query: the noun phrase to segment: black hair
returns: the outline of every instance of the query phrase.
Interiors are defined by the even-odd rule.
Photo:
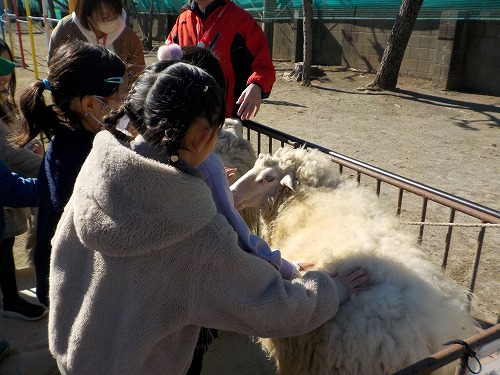
[[[11,78],[8,87],[8,91],[12,99],[13,98],[14,98],[16,87],[16,79],[15,68],[14,70],[11,74]],[[14,59],[11,51],[7,43],[2,39],[0,39],[0,53],[7,51],[10,61],[14,61]],[[14,104],[15,106],[15,104],[14,100],[12,104]]]
[[[100,45],[79,41],[74,41],[58,47],[49,63],[49,73],[46,81],[49,86],[54,104],[46,105],[42,92],[47,88],[43,81],[38,81],[28,86],[22,93],[20,99],[20,108],[26,119],[30,130],[30,139],[42,132],[50,138],[58,128],[66,126],[73,127],[82,126],[79,114],[71,109],[71,105],[74,98],[82,98],[88,95],[107,97],[117,91],[120,83],[116,81],[125,75],[126,67],[122,60],[113,52]]]
[[[121,14],[122,10],[122,4],[121,0],[75,0],[75,12],[80,22],[83,26],[89,30],[91,30],[91,27],[89,18],[94,10],[100,10],[103,4],[107,5],[119,15]]]
[[[6,123],[10,123],[13,119],[12,114],[18,115],[18,109],[14,97],[16,89],[16,75],[15,70],[11,73],[11,77],[7,87],[7,94],[5,102],[5,107],[7,108],[7,112],[1,105],[0,108],[0,116]],[[10,61],[14,61],[12,53],[7,43],[2,39],[0,39],[0,53],[6,51],[9,56],[8,58]]]
[[[110,128],[114,127],[120,117],[126,114],[138,131],[148,142],[165,150],[169,156],[177,155],[188,129],[194,121],[202,117],[207,119],[212,129],[217,129],[224,123],[225,115],[225,106],[224,93],[214,78],[202,69],[192,65],[176,61],[166,62],[162,61],[151,67],[147,68],[134,84],[123,107],[105,120]]]
[[[224,91],[227,91],[227,83],[224,77],[224,74],[219,61],[213,52],[208,49],[203,48],[196,46],[186,46],[182,48],[182,61],[186,62],[199,67],[209,73],[215,80]]]
[[[144,98],[146,98],[158,78],[159,74],[180,61],[196,66],[202,69],[212,76],[221,92],[216,95],[221,95],[225,98],[225,88],[226,86],[223,72],[220,66],[219,61],[212,51],[195,46],[186,46],[182,48],[183,55],[181,60],[174,60],[170,59],[162,60],[148,66],[145,70],[138,78],[130,90],[127,101],[119,110],[112,112],[105,120],[107,127],[114,135],[123,140],[131,140],[123,137],[122,133],[115,131],[115,127],[118,120],[126,114],[135,128],[143,135],[149,131],[146,125],[144,111]],[[222,112],[219,113],[220,117],[216,122],[220,121],[219,126],[224,122],[225,111],[225,99],[223,103]],[[185,119],[185,123],[188,125],[200,115],[196,115],[191,119]],[[178,150],[174,146],[170,150],[170,154],[177,154]],[[185,131],[181,137],[176,137],[181,140],[185,134]],[[197,113],[195,107],[191,113]],[[217,107],[221,104],[212,103]]]

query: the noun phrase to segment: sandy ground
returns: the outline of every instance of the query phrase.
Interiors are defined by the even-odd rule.
[[[312,87],[307,88],[289,79],[291,63],[276,63],[277,82],[269,99],[265,99],[257,119],[262,123],[287,133],[388,171],[496,210],[500,210],[500,97],[448,91],[434,88],[429,81],[401,76],[396,92],[368,92],[357,89],[371,82],[375,75],[324,66],[325,76],[313,81]],[[500,228],[487,228],[476,285],[476,298],[473,304],[474,313],[490,322],[495,322],[500,313]],[[478,228],[455,228],[449,262],[448,271],[455,280],[469,286]],[[444,246],[446,227],[426,227],[422,246],[432,260],[440,264]],[[421,200],[411,197],[401,218],[410,221],[420,221]],[[449,211],[429,203],[427,221],[442,222],[448,219]],[[381,194],[387,201],[388,210],[396,211],[397,194],[383,185]],[[466,222],[470,219],[457,215],[455,222]]]
[[[284,73],[292,71],[290,63],[276,62],[277,80],[270,98],[265,100],[256,121],[392,172],[495,209],[500,210],[500,97],[489,96],[440,90],[433,87],[428,81],[410,78],[401,78],[396,92],[366,93],[355,89],[372,81],[373,75],[360,72],[342,70],[337,67],[323,67],[327,76],[313,82],[313,87],[306,88],[284,77]],[[226,333],[210,350],[206,360],[204,374],[272,374],[272,368],[257,347],[244,336]],[[483,319],[494,322],[500,311],[500,228],[487,229],[488,245],[484,247],[478,278],[479,295],[476,310]],[[0,339],[8,339],[17,347],[14,356],[21,356],[31,363],[26,354],[39,350],[47,354],[44,348],[46,319],[37,323],[15,322],[0,318]],[[454,265],[452,273],[460,282],[463,273],[469,273],[477,233],[465,229],[457,238],[458,251],[450,260]],[[30,52],[26,51],[28,69],[18,69],[18,89],[34,79]],[[19,268],[27,266],[22,239],[17,247],[16,259]],[[39,62],[44,63],[44,36],[38,35],[37,54]],[[439,259],[441,250],[434,248],[434,241],[427,248],[430,258]],[[442,234],[428,229],[426,236],[433,240],[441,241]],[[46,68],[38,66],[39,79],[46,78]],[[35,374],[27,370],[18,370],[5,374]],[[25,37],[25,48],[29,48],[29,41]],[[147,61],[155,61],[154,52]],[[40,374],[53,373],[40,370]]]

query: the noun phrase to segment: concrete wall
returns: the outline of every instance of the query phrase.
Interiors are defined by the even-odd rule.
[[[469,26],[468,43],[466,51],[466,62],[463,74],[464,79],[463,88],[471,90],[485,91],[496,95],[500,95],[500,22],[495,23],[489,22],[475,22]]]
[[[500,22],[460,21],[436,20],[420,21],[416,23],[405,52],[400,71],[400,75],[429,79],[437,86],[454,90],[471,90],[500,95]],[[313,29],[313,64],[341,66],[372,71],[376,71],[379,67],[382,56],[393,26],[394,21],[388,20],[314,20]],[[287,59],[293,62],[302,61],[302,19],[289,21],[275,21],[272,46],[274,59]]]

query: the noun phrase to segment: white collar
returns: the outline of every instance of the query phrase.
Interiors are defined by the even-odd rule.
[[[98,39],[92,29],[88,29],[84,27],[78,19],[75,12],[72,13],[72,18],[74,22],[77,26],[81,32],[89,42],[103,45],[110,50],[114,52],[113,47],[113,43],[119,36],[125,28],[126,24],[126,16],[127,16],[126,12],[123,8],[120,17],[120,24],[117,30],[111,34],[106,34],[105,38]]]

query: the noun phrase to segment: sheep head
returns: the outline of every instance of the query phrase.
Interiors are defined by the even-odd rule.
[[[234,197],[235,207],[239,209],[246,207],[259,207],[264,216],[268,216],[272,212],[289,197],[302,193],[306,188],[329,187],[337,187],[341,181],[341,177],[335,165],[328,156],[316,150],[280,148],[272,156],[260,154],[253,168],[250,170],[230,187]]]

